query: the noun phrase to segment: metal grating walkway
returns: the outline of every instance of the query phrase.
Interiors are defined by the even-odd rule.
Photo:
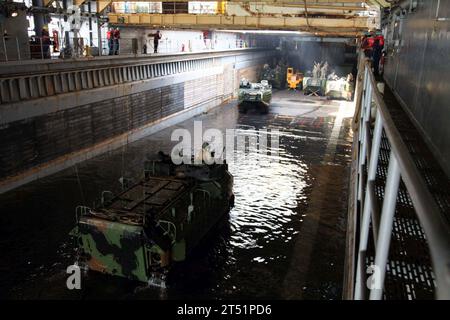
[[[397,203],[390,248],[385,282],[384,299],[391,300],[433,299],[435,286],[429,253],[425,236],[417,218],[409,195],[403,182],[401,180],[397,199]],[[390,148],[388,141],[383,131],[382,144],[379,157],[379,162],[375,184],[375,193],[377,197],[379,207],[381,207],[383,202],[384,197],[385,183],[388,171]],[[371,265],[375,263],[373,238],[370,238],[366,260],[367,266]]]
[[[385,288],[383,298],[389,300],[434,299],[435,284],[435,277],[431,265],[430,255],[425,234],[419,222],[409,194],[401,179],[398,195],[386,273]],[[450,220],[450,184],[449,180],[432,155],[423,139],[390,92],[385,92],[385,100],[394,121],[417,167],[427,184],[427,187],[432,194],[438,205],[441,213],[448,223]],[[375,184],[375,191],[379,208],[382,208],[391,148],[384,130],[383,131]],[[366,267],[374,264],[375,247],[373,237],[370,236],[366,259]],[[372,135],[373,130],[369,130]]]
[[[399,104],[387,86],[384,98],[393,119],[415,163],[417,168],[426,182],[428,189],[434,198],[444,219],[450,224],[450,180],[440,166],[417,129],[406,113]]]

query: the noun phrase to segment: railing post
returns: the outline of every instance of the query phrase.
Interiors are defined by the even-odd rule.
[[[373,87],[368,76],[368,70],[366,67],[365,78],[366,82],[363,102],[361,106],[360,132],[361,142],[360,141],[359,163],[359,175],[358,198],[360,201],[364,200],[362,195],[363,191],[363,166],[366,162],[367,139],[371,138],[366,135],[366,127],[369,120],[370,122],[370,108],[372,100],[372,93]],[[369,114],[369,116],[366,115]]]
[[[2,39],[3,47],[4,51],[5,61],[8,61],[7,50],[6,45],[5,38],[3,35]]]
[[[367,133],[366,126],[369,125],[372,100],[372,90],[373,90],[377,89],[373,87],[371,83],[370,82],[367,86],[366,98],[365,98],[363,107],[364,109],[362,120],[362,128],[363,146],[361,155],[360,164],[363,165],[366,163],[367,147],[367,139],[370,137],[367,137]]]
[[[104,48],[101,36],[101,28],[99,25],[98,30],[98,36],[97,43],[98,41],[99,54],[97,55],[102,56],[103,54],[103,46]]]
[[[40,45],[41,53],[41,57],[42,61],[44,59],[43,46],[43,37],[40,37]]]
[[[19,38],[15,37],[16,42],[16,46],[17,50],[18,60],[21,60],[20,50],[19,41],[18,43],[18,39]]]
[[[355,299],[360,300],[364,299],[365,294],[365,278],[363,273],[365,272],[365,254],[367,249],[368,237],[369,237],[370,215],[372,209],[369,199],[369,193],[367,193],[369,182],[375,180],[378,163],[379,153],[383,126],[382,119],[380,112],[377,109],[377,113],[374,132],[373,136],[373,140],[368,167],[367,185],[362,208],[362,218],[360,234],[359,245],[357,260],[356,280],[355,289]]]
[[[395,152],[391,150],[388,173],[387,177],[380,223],[378,241],[377,240],[375,259],[375,273],[373,276],[377,285],[376,287],[371,289],[370,296],[370,300],[381,300],[382,298],[388,257],[395,211],[400,179],[400,170]]]
[[[362,90],[361,101],[359,118],[360,123],[359,128],[359,141],[363,140],[362,139],[362,120],[364,117],[364,109],[366,97],[367,88],[368,84],[368,70],[364,65],[365,70],[364,71],[363,88]]]

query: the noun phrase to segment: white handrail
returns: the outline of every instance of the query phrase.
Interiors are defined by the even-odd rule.
[[[375,264],[378,273],[376,280],[380,286],[376,286],[370,289],[370,300],[377,300],[382,299],[388,257],[400,179],[402,179],[410,196],[414,208],[427,240],[431,257],[433,270],[436,278],[436,299],[450,299],[450,228],[441,213],[423,178],[417,168],[391,117],[382,97],[377,88],[375,79],[369,61],[364,61],[364,86],[359,115],[359,147],[357,183],[357,196],[361,203],[361,209],[362,215],[357,258],[354,299],[365,299],[365,287],[366,283],[365,270],[365,256],[367,248],[371,220],[374,221],[373,217],[375,209],[371,187],[375,180],[380,150],[381,138],[383,128],[391,147],[389,165],[379,226],[375,225],[373,229],[378,233],[374,235],[375,241]],[[374,131],[372,138],[368,134],[371,121],[371,111],[373,104],[377,107]],[[365,164],[368,168],[367,181],[363,181],[363,171]]]

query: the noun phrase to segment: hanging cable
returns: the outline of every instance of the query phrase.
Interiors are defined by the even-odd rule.
[[[126,147],[125,143],[122,147],[121,162],[121,176],[119,180],[122,186],[122,191],[124,191],[127,187],[127,182],[124,175],[125,173],[125,145]]]
[[[76,163],[74,166],[77,179],[77,180],[79,187],[81,197],[83,205],[87,205],[86,204],[85,200],[82,186],[78,171]]]
[[[306,0],[302,1],[304,2],[304,7],[306,20],[308,28],[308,31],[310,31],[310,27],[308,13]]]

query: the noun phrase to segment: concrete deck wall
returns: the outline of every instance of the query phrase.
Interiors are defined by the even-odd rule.
[[[0,192],[4,192],[25,183],[68,167],[78,162],[115,148],[212,108],[233,97],[241,75],[251,75],[256,80],[259,71],[265,62],[277,53],[273,51],[250,51],[246,53],[227,54],[213,58],[203,57],[204,63],[200,63],[196,69],[185,72],[181,69],[171,74],[84,90],[59,94],[1,105],[0,152]]]

